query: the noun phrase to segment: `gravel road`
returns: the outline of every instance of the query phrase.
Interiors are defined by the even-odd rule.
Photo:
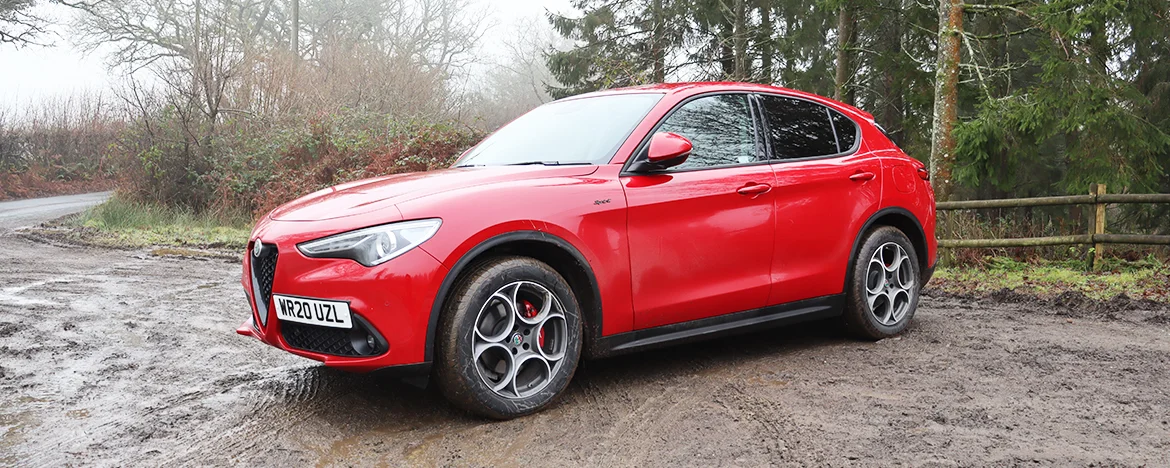
[[[1169,465],[1170,456],[1170,308],[1125,300],[1104,303],[977,300],[926,296],[911,328],[903,336],[871,344],[841,338],[830,324],[814,324],[584,364],[563,398],[546,412],[510,422],[488,422],[454,411],[437,394],[382,378],[333,371],[233,334],[248,314],[235,262],[151,257],[144,252],[49,245],[29,240],[12,228],[62,215],[60,206],[28,200],[0,206],[0,465],[323,465],[628,466],[719,465],[941,466],[1020,465]]]

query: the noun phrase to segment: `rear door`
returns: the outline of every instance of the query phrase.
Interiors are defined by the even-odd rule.
[[[775,222],[772,167],[766,161],[759,120],[753,110],[750,95],[741,93],[702,96],[682,104],[668,115],[656,131],[674,132],[690,139],[695,148],[686,163],[663,172],[623,175],[622,180],[628,204],[628,236],[631,264],[635,328],[642,329],[764,307],[769,295]]]
[[[859,128],[855,122],[840,112],[815,102],[791,96],[758,95],[766,126],[766,133],[776,178],[774,201],[777,217],[776,244],[771,273],[773,285],[767,304],[772,305],[842,293],[849,258],[858,229],[880,207],[882,178],[881,162],[862,149]]]

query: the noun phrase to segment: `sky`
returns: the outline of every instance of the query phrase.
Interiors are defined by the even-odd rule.
[[[18,112],[24,107],[44,100],[86,93],[92,94],[108,92],[124,79],[120,73],[107,69],[102,51],[86,54],[71,43],[67,24],[73,12],[69,8],[41,2],[37,7],[37,14],[55,22],[41,41],[50,43],[50,46],[29,46],[20,48],[0,43],[0,112]],[[487,11],[489,25],[481,44],[482,52],[488,54],[496,53],[495,47],[506,35],[516,33],[512,25],[524,18],[542,16],[546,10],[558,12],[568,11],[569,0],[475,0],[478,6]]]

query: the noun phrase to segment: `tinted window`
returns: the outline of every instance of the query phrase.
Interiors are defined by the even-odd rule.
[[[571,163],[607,164],[617,150],[663,95],[659,94],[622,94],[558,101],[538,107],[498,130],[465,154],[456,165],[481,165],[494,166],[536,161]]]
[[[837,136],[840,152],[844,152],[853,148],[857,138],[857,126],[853,121],[842,114],[836,111],[830,109],[830,113],[832,117],[832,121]]]
[[[746,93],[704,97],[689,102],[671,114],[658,131],[676,133],[689,139],[693,145],[693,150],[686,162],[676,168],[687,169],[749,163],[759,161],[759,154],[755,130]]]
[[[831,155],[839,152],[836,138],[826,107],[807,101],[766,95],[762,97],[764,111],[767,118],[774,157],[781,159],[790,159]]]

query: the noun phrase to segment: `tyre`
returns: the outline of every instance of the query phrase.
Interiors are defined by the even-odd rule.
[[[905,329],[915,313],[919,300],[921,284],[918,258],[912,245],[903,232],[891,226],[882,226],[871,230],[865,236],[853,262],[846,291],[846,307],[843,318],[846,329],[855,336],[865,339],[876,340],[892,337]]]
[[[565,388],[573,376],[581,354],[581,323],[579,305],[568,283],[553,269],[540,261],[523,257],[505,257],[492,259],[474,266],[456,285],[443,308],[437,344],[435,378],[441,392],[455,405],[476,414],[495,419],[509,419],[535,412],[549,405]]]

